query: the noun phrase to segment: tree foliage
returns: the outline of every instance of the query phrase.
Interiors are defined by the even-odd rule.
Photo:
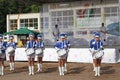
[[[26,13],[34,13],[39,11],[39,6],[41,5],[35,4],[30,3],[30,0],[0,0],[0,33],[2,33],[6,32],[6,18],[7,14],[11,14]]]

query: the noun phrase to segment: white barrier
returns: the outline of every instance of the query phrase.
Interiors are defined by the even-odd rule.
[[[76,62],[91,63],[92,62],[92,58],[91,53],[90,53],[88,48],[71,48],[68,55],[68,62]],[[103,58],[102,62],[105,63],[117,63],[116,56],[117,58],[116,54],[118,53],[116,53],[114,48],[108,48],[104,50],[105,54],[103,57]],[[56,50],[53,48],[46,48],[44,52],[43,62],[44,61],[49,61],[53,62],[58,61],[57,56]],[[27,57],[25,52],[25,48],[17,48],[15,52],[15,61],[27,61]],[[9,60],[7,53],[6,56],[7,60]]]

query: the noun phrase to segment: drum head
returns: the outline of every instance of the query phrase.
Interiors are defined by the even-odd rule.
[[[60,57],[65,55],[67,52],[65,49],[62,49],[58,51],[58,56],[60,56]]]
[[[34,49],[32,48],[28,49],[27,48],[26,52],[28,56],[34,54]]]
[[[37,54],[42,54],[43,52],[43,50],[41,49],[36,49],[35,52]]]
[[[100,51],[96,53],[95,56],[97,58],[101,58],[104,54],[104,52],[102,51]]]
[[[16,50],[12,47],[8,47],[7,50],[8,53],[11,53],[15,51]]]

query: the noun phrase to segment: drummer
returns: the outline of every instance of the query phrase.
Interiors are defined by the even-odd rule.
[[[35,54],[34,53],[30,55],[27,55],[28,59],[28,63],[29,75],[34,75],[34,62]],[[26,51],[32,48],[34,51],[35,46],[34,35],[35,34],[31,33],[29,35],[29,41],[27,41]]]
[[[36,46],[36,50],[40,49],[39,54],[36,52],[37,60],[38,64],[37,62],[38,69],[37,72],[41,72],[42,70],[42,63],[43,53],[44,47],[44,43],[42,39],[42,37],[39,33],[37,36]]]
[[[14,40],[14,36],[12,35],[9,36],[9,41],[7,43],[6,47],[9,49],[11,46],[14,50],[10,53],[8,53],[9,58],[10,62],[9,64],[10,66],[10,71],[14,70],[15,66],[14,61],[15,63],[14,58],[15,54],[16,44]]]
[[[3,38],[2,34],[0,34],[0,74],[1,76],[4,75],[4,65],[5,53],[6,43],[2,40]]]
[[[95,39],[91,42],[90,43],[90,47],[92,54],[93,59],[95,66],[95,76],[100,76],[100,71],[101,61],[102,57],[98,58],[95,57],[95,51],[100,50],[102,47],[103,49],[103,44],[100,39],[100,34],[99,33],[95,33]],[[96,52],[96,54],[97,54],[97,53]]]
[[[61,41],[60,39],[60,41],[56,43],[55,48],[57,51],[57,53],[61,50],[66,48],[67,45],[66,44],[64,40],[65,40],[65,34],[60,34]],[[60,76],[64,75],[64,70],[65,72],[64,67],[64,61],[66,58],[66,56],[65,55],[61,56],[58,55],[58,67]]]
[[[97,32],[93,32],[93,39],[91,39],[90,43],[91,45],[94,41],[95,43],[95,35],[99,33]],[[93,58],[93,71],[95,71],[95,60]]]

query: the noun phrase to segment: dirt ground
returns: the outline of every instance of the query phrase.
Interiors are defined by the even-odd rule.
[[[4,76],[0,76],[0,80],[120,80],[120,63],[114,64],[102,64],[101,71],[101,75],[100,77],[96,77],[94,76],[94,72],[92,70],[92,64],[88,63],[68,63],[68,72],[64,75],[66,76],[59,76],[58,70],[57,63],[52,63],[44,62],[43,65],[43,72],[39,73],[36,72],[37,71],[37,67],[35,63],[35,75],[34,76],[30,76],[28,75],[28,71],[27,62],[16,62],[15,65],[15,71],[9,71],[9,63],[7,62],[5,62],[5,69],[4,74],[5,74]]]

